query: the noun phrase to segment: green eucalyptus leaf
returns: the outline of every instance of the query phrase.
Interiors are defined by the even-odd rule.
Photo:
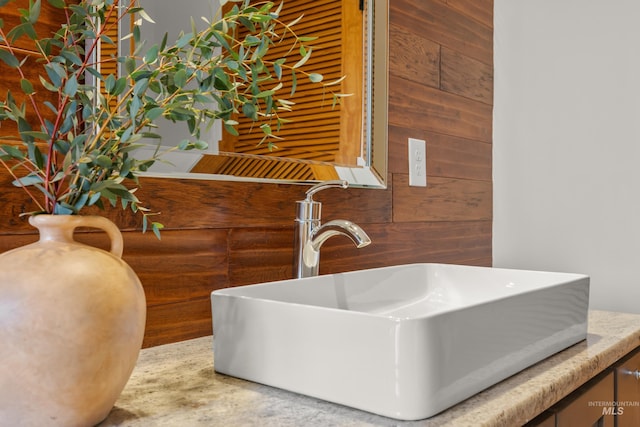
[[[282,78],[282,68],[281,64],[276,61],[273,65],[274,69],[274,73],[275,73],[278,80],[281,80]]]
[[[35,2],[31,3],[29,10],[29,15],[28,19],[31,24],[35,24],[37,21],[39,17],[41,8],[41,0],[36,0]]]
[[[124,63],[125,65],[125,70],[127,74],[131,74],[135,71],[136,67],[136,63],[135,58],[131,57],[127,57]]]
[[[94,68],[89,66],[84,69],[91,74],[99,80],[103,80],[103,76],[100,72],[100,71]]]
[[[18,148],[16,146],[8,145],[4,145],[0,146],[0,154],[5,155],[12,159],[18,160],[22,160],[25,158],[25,154]]]
[[[189,150],[192,148],[191,143],[191,141],[187,139],[182,139],[178,145],[178,149],[184,151]]]
[[[146,21],[150,23],[155,24],[155,22],[146,12],[143,8],[140,8],[138,11],[139,16],[143,18]]]
[[[109,157],[105,155],[100,155],[96,157],[95,162],[97,165],[103,168],[108,169],[112,167],[113,163]]]
[[[21,177],[13,181],[12,182],[13,185],[17,187],[25,187],[43,183],[43,178],[39,175],[37,175],[31,174],[24,177]]]
[[[73,206],[63,202],[59,202],[55,204],[54,211],[53,213],[57,215],[70,215],[78,213],[75,211]]]
[[[139,112],[141,110],[142,104],[141,98],[137,96],[133,96],[130,103],[129,104],[127,109],[129,113],[130,118],[137,122],[138,119],[137,117]],[[128,138],[124,139],[121,139],[122,143],[128,140]],[[127,130],[132,132],[132,128],[127,129]]]
[[[180,69],[175,73],[174,78],[174,84],[179,88],[181,88],[185,86],[187,81],[187,77],[186,70],[184,69]]]
[[[212,102],[212,99],[200,93],[196,93],[194,94],[193,95],[193,100],[199,102],[203,104],[208,104]]]
[[[258,47],[254,52],[252,56],[252,61],[256,61],[259,59],[264,57],[268,51],[269,45],[269,40],[266,36],[262,38],[260,43]]]
[[[82,18],[88,17],[89,13],[89,11],[86,4],[82,5],[72,3],[68,5],[68,8],[75,14]]]
[[[323,79],[323,75],[321,74],[316,73],[312,73],[308,75],[309,80],[314,83],[318,83],[322,81]]]
[[[57,108],[49,101],[44,101],[43,104],[52,111],[52,112],[57,113]]]
[[[28,122],[24,117],[18,117],[17,123],[18,127],[18,131],[20,132],[21,138],[23,141],[28,143],[30,142],[34,142],[34,138],[32,137],[30,133],[32,130],[31,126]]]
[[[164,113],[164,108],[162,107],[156,107],[149,110],[145,113],[145,116],[148,120],[153,121],[159,117]]]
[[[22,134],[28,135],[33,138],[35,139],[39,139],[43,141],[47,141],[49,139],[49,135],[48,134],[44,132],[34,131],[23,131]]]
[[[265,123],[260,126],[260,127],[265,135],[273,135],[271,127],[266,123]]]
[[[49,4],[56,8],[63,9],[66,5],[64,0],[47,0]]]
[[[140,41],[141,41],[140,25],[135,25],[133,28],[132,35],[133,33],[134,42],[136,46],[141,45]]]
[[[218,42],[223,49],[228,52],[235,52],[231,48],[227,41],[225,37],[225,33],[221,33],[217,31],[216,30],[213,34],[214,37]],[[237,60],[239,58],[233,57]]]
[[[90,193],[86,193],[89,195],[88,203],[86,203],[90,206],[91,206],[97,203],[102,195],[99,192],[95,193],[88,192]]]
[[[261,39],[252,34],[247,35],[245,38],[243,45],[248,47],[255,46],[259,45],[261,43]]]
[[[67,141],[61,140],[57,140],[54,144],[54,149],[58,152],[64,155],[66,155],[71,147],[71,144]]]
[[[61,87],[63,79],[66,77],[66,72],[60,64],[51,62],[44,66],[50,81],[56,89]]]
[[[186,34],[182,34],[176,42],[176,47],[181,48],[182,48],[188,45],[193,39],[193,35],[192,33],[188,33]]]
[[[242,111],[245,116],[255,121],[258,120],[258,116],[256,107],[252,104],[251,103],[247,103],[242,106]]]
[[[117,96],[122,94],[125,90],[127,85],[127,81],[125,77],[121,77],[115,81],[115,85],[113,89],[110,93],[112,95]]]
[[[134,166],[134,160],[130,158],[128,158],[124,160],[119,172],[119,175],[125,177],[129,175],[131,171],[131,170]]]
[[[124,131],[120,137],[120,141],[123,143],[128,142],[128,141],[130,137],[133,133],[134,132],[134,128],[135,127],[131,126]]]
[[[147,51],[143,59],[143,61],[147,64],[152,64],[156,62],[158,58],[159,51],[159,47],[156,45],[154,45]]]
[[[108,75],[104,82],[105,87],[105,91],[111,95],[115,86],[116,79],[114,75]]]
[[[159,81],[155,80],[151,80],[149,83],[149,90],[157,94],[159,94],[163,93],[162,85],[161,85]]]
[[[137,96],[141,95],[145,92],[147,87],[148,87],[149,81],[147,78],[143,78],[135,82],[135,84],[133,90],[133,94]]]
[[[89,197],[88,193],[82,193],[78,199],[74,204],[72,209],[76,212],[80,211],[87,203],[89,199]]]
[[[214,88],[218,90],[224,91],[229,90],[232,86],[228,75],[224,71],[224,70],[220,68],[216,68],[214,72],[214,78],[215,76],[214,84]]]
[[[161,42],[160,47],[160,51],[166,50],[165,49],[167,44],[168,38],[168,33],[165,33]]]
[[[29,80],[25,79],[21,79],[20,83],[21,85],[22,91],[27,95],[31,95],[35,92],[33,86]]]
[[[165,228],[163,227],[165,226],[161,223],[157,222],[152,222],[152,230],[154,234],[158,240],[161,240],[161,229]]]
[[[207,142],[200,140],[194,142],[194,148],[200,150],[204,150],[208,149],[209,145]]]
[[[229,123],[232,121],[226,121],[224,122],[223,123],[224,129],[230,134],[234,136],[238,136],[239,134],[237,129],[234,125],[234,123],[233,123]],[[235,122],[236,125],[238,123],[236,122]]]
[[[6,38],[12,42],[14,42],[25,35],[33,40],[37,40],[37,35],[32,23],[30,22],[25,22],[18,25],[11,29],[7,34]]]
[[[254,96],[257,98],[265,98],[273,96],[275,93],[275,91],[273,90],[267,90],[261,92]]]
[[[16,68],[21,64],[18,60],[14,55],[7,51],[3,49],[0,49],[0,60],[1,60],[8,66],[12,68]]]
[[[76,95],[78,88],[78,82],[76,77],[73,73],[67,81],[66,82],[63,91],[63,93],[70,97],[74,97]]]
[[[43,86],[48,90],[52,92],[56,92],[58,88],[45,79],[44,77],[40,76],[39,77],[40,81]]]
[[[67,49],[63,49],[60,53],[60,57],[61,56],[73,64],[79,66],[81,66],[83,63],[82,59],[73,51]]]
[[[302,67],[308,60],[311,56],[312,50],[310,47],[308,51],[303,47],[305,46],[301,46],[300,49],[300,54],[302,57],[293,67],[294,69]]]
[[[270,96],[265,99],[266,108],[265,109],[267,115],[269,115],[273,113],[274,111],[274,101],[272,96]]]
[[[28,154],[31,161],[40,169],[44,169],[45,159],[38,147],[34,144],[29,144],[28,147]]]

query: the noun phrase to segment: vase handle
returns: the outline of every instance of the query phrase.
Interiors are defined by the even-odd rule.
[[[96,228],[102,230],[108,235],[111,244],[110,253],[119,258],[121,258],[123,253],[123,240],[122,235],[118,227],[111,221],[104,217],[98,216],[77,216],[78,221],[77,226]]]

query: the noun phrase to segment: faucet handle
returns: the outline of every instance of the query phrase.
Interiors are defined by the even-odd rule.
[[[309,202],[313,201],[313,195],[319,191],[329,188],[334,188],[336,187],[344,189],[348,187],[348,181],[344,180],[328,180],[314,185],[306,191],[306,201]]]

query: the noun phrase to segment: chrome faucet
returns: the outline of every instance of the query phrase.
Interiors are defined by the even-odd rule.
[[[341,234],[349,237],[358,248],[364,247],[371,243],[369,236],[357,225],[350,221],[344,220],[333,220],[321,225],[321,203],[313,200],[313,195],[321,190],[334,187],[347,188],[349,182],[342,180],[334,180],[316,184],[307,191],[305,200],[297,201],[296,230],[294,249],[294,274],[296,278],[318,276],[320,249],[323,243],[332,236]]]

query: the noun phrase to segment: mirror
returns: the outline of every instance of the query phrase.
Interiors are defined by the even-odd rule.
[[[310,8],[308,1],[287,0],[281,14],[294,13],[292,20],[303,13],[303,19],[294,28],[307,22],[309,34],[315,34],[322,16],[335,17],[332,7],[342,11],[337,25],[341,25],[334,43],[339,51],[338,57],[323,54],[322,49],[314,46],[323,44],[323,32],[311,45],[315,47],[308,69],[334,62],[339,73],[347,70],[342,93],[349,93],[338,107],[332,108],[331,95],[321,94],[321,101],[312,101],[313,96],[298,89],[295,95],[302,94],[293,110],[301,112],[282,128],[283,141],[276,141],[277,148],[271,150],[258,146],[260,130],[254,132],[254,138],[243,144],[238,141],[250,132],[239,125],[240,137],[234,138],[222,130],[222,126],[212,128],[204,138],[210,146],[206,151],[174,151],[164,158],[170,163],[157,163],[144,175],[158,177],[291,183],[312,183],[332,179],[346,179],[352,186],[361,187],[385,188],[387,173],[387,40],[388,0],[341,0],[315,0]],[[206,25],[200,16],[214,17],[219,8],[219,0],[190,0],[183,2],[164,0],[139,0],[156,24],[142,24],[141,36],[152,44],[159,43],[166,32],[174,40],[180,32],[191,28],[191,16],[198,25]],[[162,145],[171,146],[184,139],[182,127],[167,121],[159,124],[158,132],[162,137]],[[130,30],[130,24],[123,20],[120,26],[120,56],[131,52],[131,39],[124,37]],[[325,116],[338,117],[331,125],[325,125]],[[314,149],[323,144],[334,148]],[[151,142],[149,150],[155,150],[156,142]],[[321,17],[313,16],[317,9]],[[354,11],[344,12],[350,6]],[[302,105],[315,102],[315,106]]]

